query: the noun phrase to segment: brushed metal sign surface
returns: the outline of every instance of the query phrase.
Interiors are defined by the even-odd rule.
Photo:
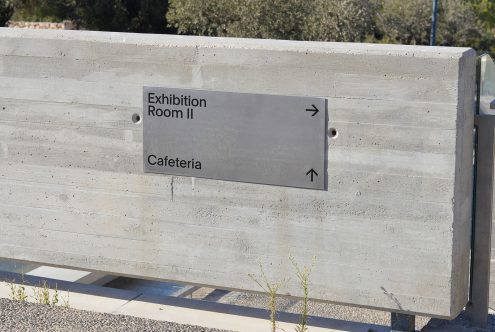
[[[326,98],[224,92],[201,90],[158,87],[143,87],[143,155],[145,172],[157,173],[235,181],[325,190],[326,159]]]

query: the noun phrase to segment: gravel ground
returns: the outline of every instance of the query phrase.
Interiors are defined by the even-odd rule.
[[[57,307],[28,303],[22,303],[5,299],[0,299],[0,331],[24,332],[45,331],[61,332],[98,331],[112,332],[116,331],[129,332],[150,332],[154,331],[169,332],[228,332],[215,329],[211,329],[195,326],[185,325],[139,318],[129,316],[98,313],[61,307]]]
[[[309,304],[309,315],[313,316],[324,317],[342,320],[380,325],[389,326],[390,322],[390,313],[382,311],[339,305],[310,301]],[[430,321],[430,317],[420,316],[416,316],[416,330],[428,332],[432,329],[436,332],[495,332],[495,315],[490,315],[487,329],[479,329],[470,327],[469,321],[462,315],[453,321],[449,322],[442,320],[434,319]],[[236,292],[230,292],[219,300],[219,302],[239,305],[258,308],[267,308],[268,300],[268,296],[256,294]],[[302,302],[287,298],[280,297],[277,301],[278,310],[293,313],[300,313]]]
[[[346,306],[309,301],[309,315],[314,316],[350,321],[388,326],[390,325],[390,313],[382,311]],[[218,302],[258,308],[267,308],[268,300],[268,296],[263,295],[235,292],[231,292],[221,298]],[[278,298],[277,303],[278,310],[298,314],[301,310],[301,301],[285,298]],[[431,318],[420,316],[416,316],[416,329],[421,330],[428,322]]]

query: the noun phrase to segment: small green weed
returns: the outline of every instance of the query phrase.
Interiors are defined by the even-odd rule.
[[[69,308],[70,308],[69,299],[70,293],[71,292],[67,291],[67,297],[65,298],[62,297],[63,305],[64,307]]]
[[[296,332],[305,332],[309,330],[307,326],[308,322],[308,313],[309,291],[309,278],[311,273],[312,267],[313,269],[315,262],[316,258],[317,257],[313,256],[311,267],[305,266],[301,269],[298,265],[293,256],[289,256],[290,261],[296,270],[296,274],[303,292],[303,305],[298,325],[295,329]]]
[[[277,332],[276,309],[276,298],[279,291],[287,282],[287,278],[282,280],[274,282],[270,282],[267,277],[262,264],[260,260],[259,265],[260,269],[260,273],[259,278],[251,274],[248,275],[253,281],[257,283],[264,292],[268,294],[269,298],[269,303],[268,305],[270,313],[270,324],[272,332]]]
[[[26,293],[25,286],[15,284],[13,280],[9,283],[10,293],[10,299],[14,301],[26,302],[24,301],[26,301],[28,297]]]
[[[295,328],[295,332],[308,332],[308,319],[310,275],[317,257],[313,256],[312,263],[309,267],[307,266],[300,268],[292,254],[288,257],[296,271],[296,275],[303,292],[302,304],[302,308],[298,324]],[[258,277],[251,274],[248,275],[253,281],[257,283],[262,290],[269,296],[268,308],[270,312],[270,326],[272,332],[276,332],[278,328],[277,326],[276,313],[276,301],[277,295],[283,286],[288,282],[288,278],[285,278],[280,281],[274,282],[270,282],[267,277],[265,271],[261,262],[259,262],[260,274]]]
[[[50,289],[45,279],[44,281],[42,281],[38,287],[33,288],[34,298],[36,303],[40,304],[49,305],[57,305],[59,302],[59,292],[56,284],[53,291],[53,295],[50,294]]]

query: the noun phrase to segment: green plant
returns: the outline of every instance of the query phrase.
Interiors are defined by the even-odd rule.
[[[26,301],[28,297],[26,293],[25,287],[24,285],[20,285],[14,284],[14,280],[9,283],[10,293],[10,300],[24,302]]]
[[[296,270],[296,274],[301,287],[303,291],[303,305],[298,325],[295,329],[296,332],[304,332],[308,331],[307,325],[308,323],[308,314],[309,292],[309,278],[316,259],[315,255],[313,257],[311,267],[305,266],[301,269],[295,260],[294,256],[289,256],[290,261]]]
[[[53,294],[54,295],[50,296],[50,289],[45,279],[44,281],[42,281],[38,287],[33,288],[34,298],[37,303],[47,305],[57,305],[59,302],[59,294],[58,290],[57,285],[55,285],[55,289],[53,290]]]
[[[55,285],[54,293],[52,297],[51,305],[57,305],[59,301],[59,294],[57,285]]]
[[[168,4],[168,0],[74,0],[75,5],[73,11],[74,20],[80,26],[86,29],[109,31],[138,32],[143,33],[165,33],[174,31],[167,29],[166,15]]]
[[[64,307],[69,308],[70,308],[69,299],[70,293],[71,292],[67,291],[67,296],[66,298],[62,298],[63,304]]]
[[[263,267],[263,265],[260,260],[259,264],[260,270],[260,274],[258,278],[251,274],[247,274],[254,282],[258,284],[263,291],[269,296],[269,302],[268,306],[270,313],[270,324],[272,332],[277,332],[276,309],[276,299],[277,295],[282,287],[287,283],[287,279],[280,280],[275,282],[270,282],[267,277]]]
[[[181,34],[258,38],[301,40],[343,41],[361,41],[374,32],[374,19],[376,6],[372,0],[274,0],[270,1],[260,0],[211,0],[207,1],[187,0],[171,0],[167,16],[169,26],[175,28]]]

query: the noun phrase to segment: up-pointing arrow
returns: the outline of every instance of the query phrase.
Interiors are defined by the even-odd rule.
[[[315,174],[317,178],[318,176],[318,174],[313,168],[309,170],[306,174],[307,175],[305,176],[310,175],[311,178],[311,182],[315,181],[314,180],[314,176]]]
[[[319,109],[313,104],[312,103],[312,108],[308,109],[306,109],[306,112],[313,112],[312,116],[315,116],[319,111]]]

